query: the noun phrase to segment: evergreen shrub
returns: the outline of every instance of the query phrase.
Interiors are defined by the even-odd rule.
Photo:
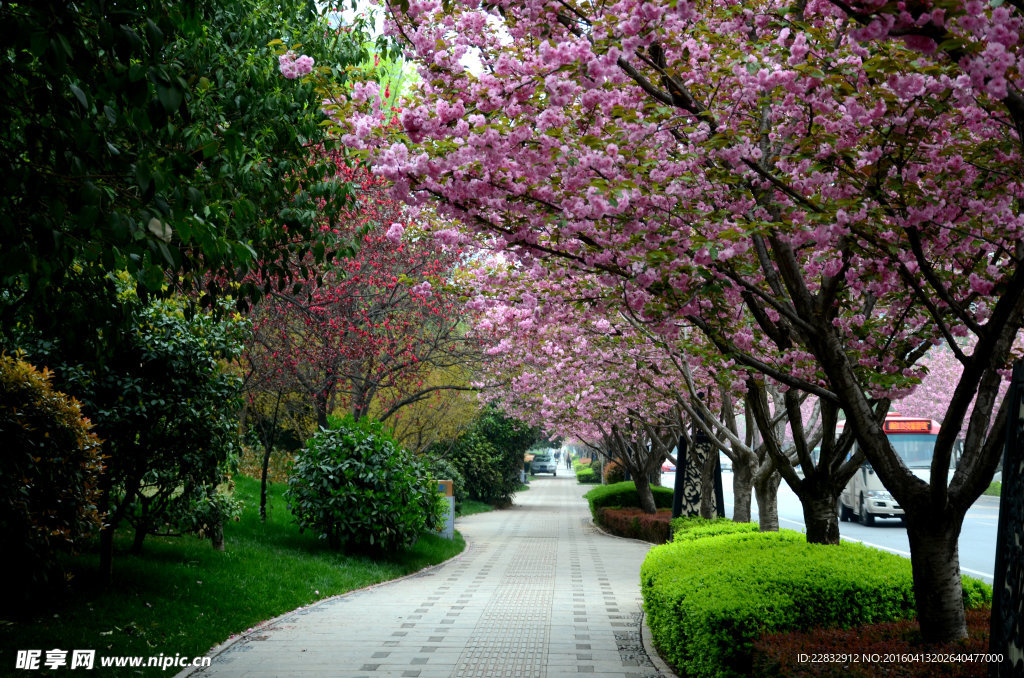
[[[14,585],[4,599],[16,606],[28,602],[32,595],[59,576],[57,553],[71,551],[86,537],[99,529],[100,521],[97,505],[102,464],[99,439],[91,430],[92,424],[82,415],[78,401],[52,388],[49,372],[7,355],[0,355],[0,519],[0,540]]]
[[[455,506],[455,510],[458,511],[464,501],[468,498],[465,478],[459,469],[450,461],[444,458],[433,458],[425,460],[427,468],[432,476],[438,480],[451,480],[453,483],[453,494]]]
[[[599,524],[614,535],[646,541],[656,544],[663,544],[670,540],[671,509],[661,509],[655,514],[648,514],[637,508],[603,508],[598,510]]]
[[[749,532],[759,532],[759,526],[755,523],[739,523],[727,518],[718,517],[709,519],[698,516],[687,516],[674,519],[671,523],[672,541],[684,541],[725,534]]]
[[[623,465],[618,460],[610,460],[604,465],[603,474],[603,482],[610,485],[622,482],[626,480],[626,471]]]
[[[601,480],[599,474],[589,467],[589,465],[582,464],[578,462],[574,462],[574,469],[578,484],[599,484]]]
[[[439,528],[443,507],[443,501],[425,467],[417,458],[400,447],[384,432],[378,422],[348,418],[315,435],[298,455],[292,469],[285,497],[301,530],[312,530],[333,548],[367,549],[388,552],[410,547],[422,532]]]

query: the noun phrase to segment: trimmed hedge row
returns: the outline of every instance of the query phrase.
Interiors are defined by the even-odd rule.
[[[671,537],[671,509],[660,509],[657,514],[646,514],[640,508],[630,507],[626,508],[598,508],[599,524],[615,535],[647,541],[656,544],[662,544],[668,542]]]
[[[648,622],[656,643],[668,661],[693,677],[751,676],[753,642],[763,633],[825,627],[839,627],[896,620],[915,615],[910,560],[855,543],[827,546],[807,543],[804,534],[786,530],[778,533],[744,532],[704,538],[681,538],[651,550],[641,569],[641,583]],[[964,577],[965,604],[973,608],[991,601],[991,589],[980,581]]]
[[[672,541],[687,541],[726,534],[758,532],[759,528],[758,523],[737,523],[730,519],[718,517],[710,519],[694,516],[677,518],[671,521]]]
[[[587,465],[581,464],[574,462],[574,469],[576,474],[577,482],[580,484],[597,484],[601,482],[599,474]]]
[[[617,483],[593,488],[584,495],[589,503],[592,515],[595,521],[600,523],[598,510],[603,508],[620,507],[640,507],[637,491],[633,480]],[[673,492],[667,488],[652,486],[656,508],[671,508]]]

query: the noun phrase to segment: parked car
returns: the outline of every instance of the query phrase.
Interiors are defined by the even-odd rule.
[[[531,463],[531,471],[534,475],[541,473],[550,473],[554,476],[557,476],[557,463],[551,454],[544,453],[535,455]]]
[[[669,461],[665,461],[662,465],[661,469],[663,473],[668,473],[676,471],[676,466]]]

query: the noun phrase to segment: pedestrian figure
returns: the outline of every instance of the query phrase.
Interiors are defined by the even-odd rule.
[[[564,454],[565,458],[566,465],[566,469],[571,470],[572,468],[571,458],[571,454],[567,449]]]

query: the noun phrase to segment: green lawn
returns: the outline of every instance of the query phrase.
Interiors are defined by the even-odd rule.
[[[460,509],[457,514],[456,518],[495,510],[495,507],[487,503],[471,499],[467,499],[462,502]]]
[[[23,649],[64,649],[97,649],[97,666],[89,675],[105,675],[98,665],[100,656],[125,655],[201,655],[228,638],[260,622],[321,599],[411,573],[454,556],[465,547],[458,533],[454,542],[425,534],[412,549],[383,560],[343,555],[332,551],[311,535],[299,533],[282,498],[283,484],[273,487],[267,524],[258,521],[258,482],[239,475],[234,494],[247,505],[240,521],[226,526],[226,553],[215,552],[206,541],[194,537],[172,538],[147,538],[142,556],[127,554],[131,535],[122,535],[115,561],[115,585],[106,592],[97,583],[98,558],[89,554],[79,558],[74,581],[74,592],[60,609],[40,611],[40,617],[29,622],[0,620],[3,652],[0,675],[63,675],[71,671],[67,666],[55,670],[15,671],[16,650]],[[156,668],[143,671],[107,668],[106,675],[174,675]]]

